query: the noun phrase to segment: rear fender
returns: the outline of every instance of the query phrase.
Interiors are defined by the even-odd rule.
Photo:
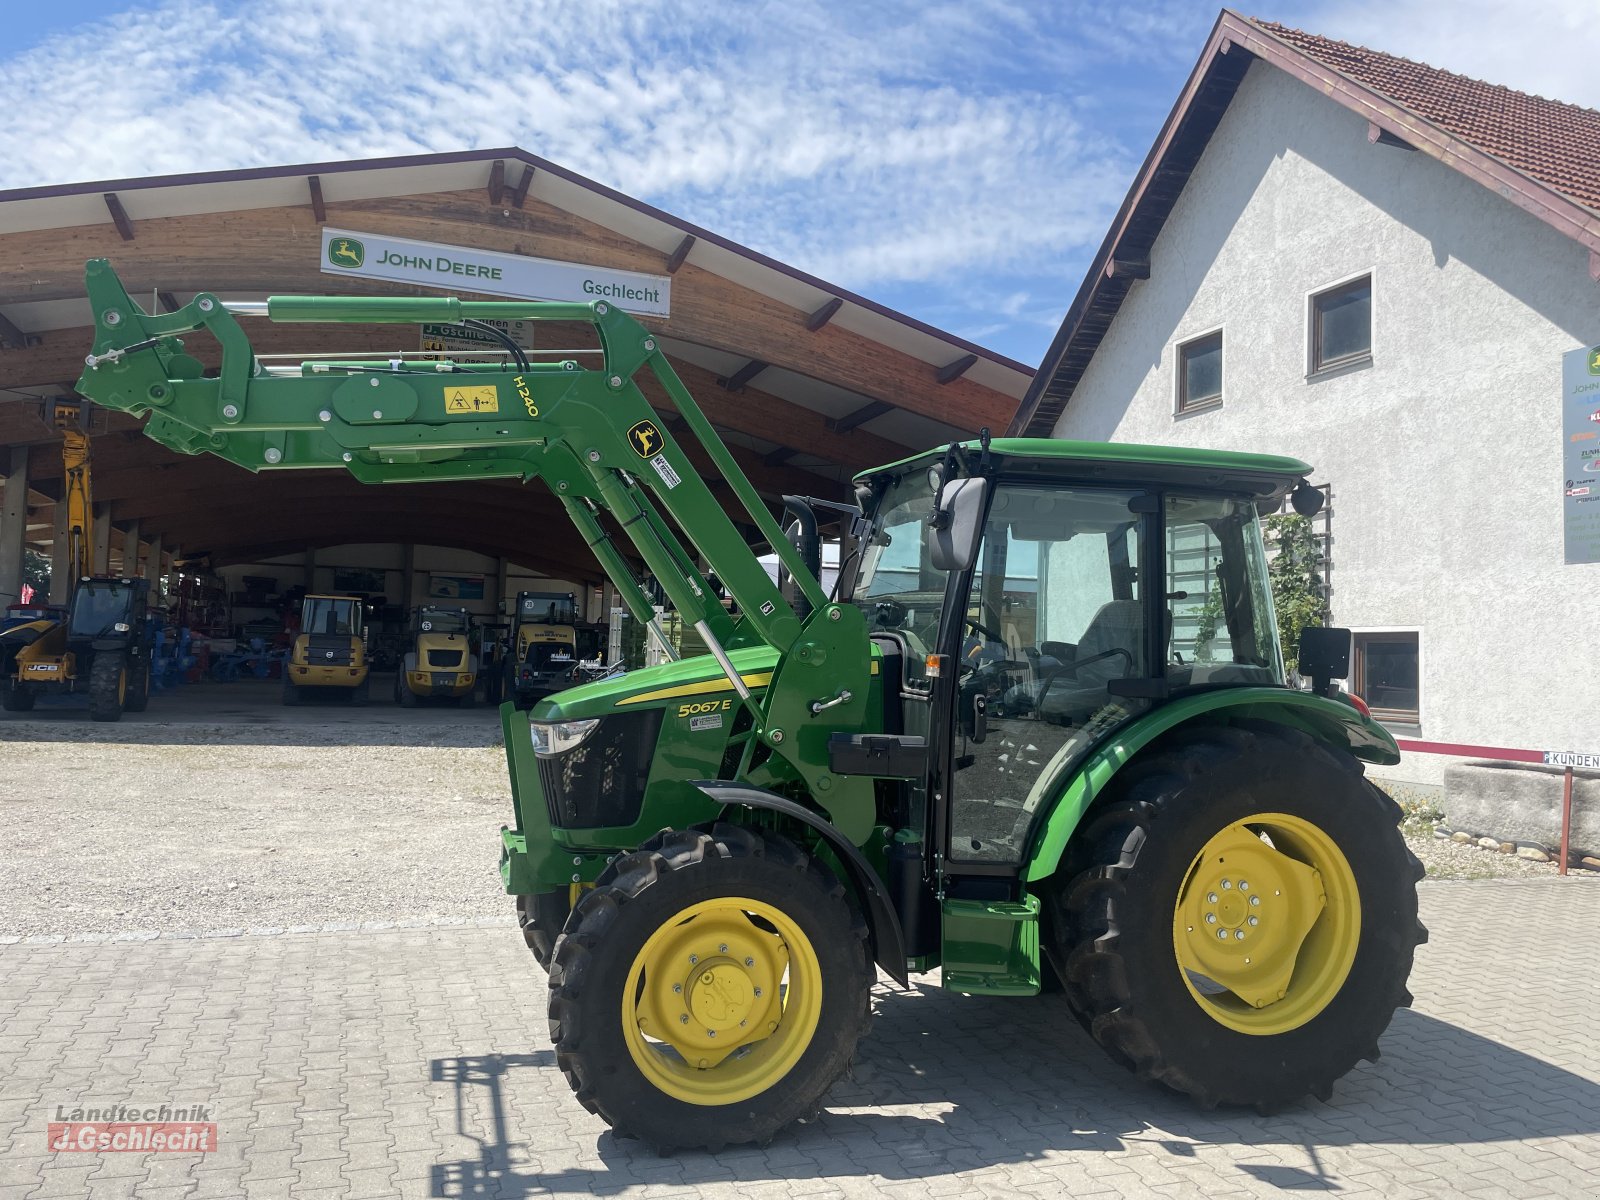
[[[909,986],[903,934],[883,883],[859,849],[821,815],[790,799],[765,790],[734,782],[698,780],[692,785],[720,805],[763,809],[783,814],[807,826],[824,840],[848,873],[867,922],[876,963],[903,987]]]
[[[1390,766],[1400,761],[1398,747],[1387,730],[1349,705],[1307,692],[1278,688],[1238,688],[1199,694],[1174,701],[1125,727],[1082,762],[1071,775],[1053,788],[1058,797],[1034,833],[1023,873],[1024,880],[1031,883],[1053,874],[1082,816],[1120,770],[1157,737],[1190,721],[1268,720],[1294,727],[1365,762]]]

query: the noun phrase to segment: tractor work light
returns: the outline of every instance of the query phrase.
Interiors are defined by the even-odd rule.
[[[536,756],[543,758],[555,757],[580,745],[599,724],[599,717],[581,720],[548,722],[530,722],[531,737]]]

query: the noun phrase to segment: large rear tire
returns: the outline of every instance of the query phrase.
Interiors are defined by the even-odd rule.
[[[1127,770],[1089,814],[1047,896],[1047,946],[1075,1014],[1110,1056],[1137,1074],[1191,1096],[1204,1107],[1245,1104],[1270,1113],[1311,1093],[1321,1099],[1363,1058],[1372,1059],[1395,1010],[1412,1002],[1406,987],[1415,949],[1427,936],[1417,917],[1415,884],[1424,872],[1398,832],[1399,807],[1366,780],[1357,760],[1287,726],[1261,723],[1185,730]]]
[[[847,1069],[869,1019],[872,970],[865,926],[839,882],[822,864],[782,838],[721,822],[707,830],[664,831],[640,850],[617,860],[578,902],[555,945],[550,982],[550,1026],[558,1063],[582,1105],[609,1123],[619,1137],[638,1137],[659,1149],[705,1148],[766,1141],[791,1122],[815,1115],[826,1092]]]
[[[89,708],[91,719],[97,722],[115,722],[121,719],[129,690],[129,674],[126,656],[120,652],[103,652],[95,656],[91,663],[88,685]]]
[[[136,650],[130,654],[128,661],[128,675],[127,692],[124,707],[127,712],[139,713],[147,710],[150,691],[150,662],[148,650]]]
[[[0,705],[8,712],[29,712],[33,710],[36,698],[34,691],[27,685],[14,680],[7,680],[0,684]]]

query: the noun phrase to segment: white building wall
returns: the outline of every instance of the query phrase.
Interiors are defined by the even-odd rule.
[[[1368,143],[1366,122],[1275,68],[1254,64],[1152,251],[1150,279],[1135,285],[1057,426],[1055,436],[1271,452],[1303,458],[1333,490],[1333,618],[1357,630],[1414,629],[1421,631],[1421,729],[1395,730],[1402,738],[1493,746],[1600,750],[1600,711],[1593,698],[1593,652],[1600,643],[1600,565],[1563,566],[1561,506],[1561,354],[1600,341],[1600,286],[1589,278],[1586,251],[1524,211],[1421,153]],[[1367,271],[1373,275],[1373,364],[1308,381],[1307,293]],[[1175,345],[1219,325],[1224,331],[1223,407],[1175,418]],[[1447,758],[1410,753],[1390,778],[1437,783]]]

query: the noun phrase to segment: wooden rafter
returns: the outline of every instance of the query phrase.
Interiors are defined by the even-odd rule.
[[[135,232],[131,221],[125,209],[116,193],[104,193],[103,197],[113,222],[123,241],[130,242],[135,239]]]
[[[893,410],[894,406],[883,400],[874,400],[850,413],[838,418],[830,419],[827,423],[830,429],[839,433],[847,433],[861,425]]]
[[[842,298],[836,297],[829,300],[808,315],[805,319],[805,328],[810,332],[817,332],[829,323],[842,306],[844,302]]]
[[[492,163],[488,185],[488,200],[490,205],[494,207],[501,206],[505,188],[506,168],[505,159],[495,159]]]
[[[939,368],[936,373],[936,381],[941,386],[950,384],[965,374],[978,360],[976,354],[969,354]]]
[[[690,251],[696,243],[696,237],[686,235],[672,252],[667,261],[667,271],[669,275],[675,275],[685,262]]]
[[[318,224],[325,223],[327,218],[325,202],[320,177],[313,175],[308,177],[308,186],[314,217]]]

